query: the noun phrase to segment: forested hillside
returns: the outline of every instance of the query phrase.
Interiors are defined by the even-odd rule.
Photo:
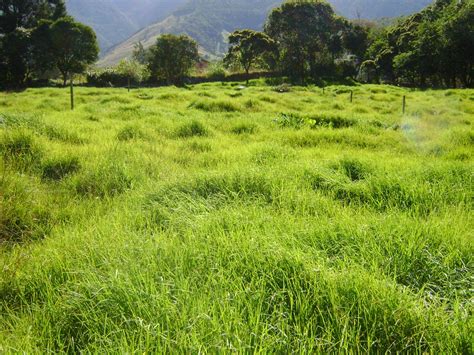
[[[153,24],[136,33],[131,37],[110,50],[102,59],[100,63],[104,66],[115,64],[121,59],[131,55],[135,43],[141,41],[147,48],[153,44],[157,36],[164,33],[187,34],[196,40],[200,45],[203,52],[215,55],[224,53],[227,49],[226,38],[228,33],[240,28],[261,29],[270,10],[280,4],[282,0],[190,0],[164,20]],[[390,17],[411,13],[419,10],[432,1],[429,0],[329,0],[338,13],[350,18],[355,18],[359,16],[363,18]]]
[[[112,46],[125,40],[138,30],[154,22],[162,20],[187,0],[137,0],[133,1],[123,0],[66,0],[67,10],[78,20],[90,26],[96,31],[100,47],[102,51],[109,49]]]

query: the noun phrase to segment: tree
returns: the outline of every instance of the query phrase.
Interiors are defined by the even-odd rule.
[[[55,60],[55,64],[62,76],[64,85],[66,85],[67,79],[73,74],[82,73],[88,66],[97,60],[99,51],[96,36],[94,32],[90,27],[74,21],[71,17],[66,17],[58,20],[51,25],[51,47]]]
[[[23,86],[34,72],[37,60],[36,56],[38,52],[34,51],[36,37],[32,35],[38,25],[44,20],[55,20],[66,15],[66,10],[63,0],[0,0],[0,78],[2,78],[4,85],[15,86]]]
[[[341,22],[337,20],[333,10],[329,4],[324,1],[316,0],[308,0],[306,1],[298,1],[286,2],[271,12],[265,26],[265,32],[278,44],[280,55],[281,70],[291,77],[299,77],[301,84],[305,82],[306,78],[310,72],[315,74],[319,73],[318,66],[327,62],[329,53],[329,45],[337,53],[340,41],[333,36],[340,30]]]
[[[148,73],[146,66],[142,64],[135,60],[124,59],[120,61],[117,67],[117,72],[127,77],[128,81],[128,91],[130,91],[131,81],[139,83],[143,81],[146,77]]]
[[[377,79],[377,69],[376,62],[372,60],[365,60],[361,65],[359,71],[358,79],[363,82],[370,83],[375,79]]]
[[[147,55],[148,55],[147,51],[144,47],[141,41],[138,42],[134,44],[134,49],[133,54],[132,56],[134,60],[140,64],[146,64],[147,62]]]
[[[199,59],[197,42],[185,35],[178,36],[169,34],[166,34],[159,37],[155,45],[150,48],[149,61],[149,68],[152,76],[160,80],[164,80],[169,84],[182,84],[183,79],[195,65]]]
[[[260,59],[260,62],[266,53],[274,53],[277,51],[276,42],[264,33],[251,30],[240,30],[232,33],[229,37],[229,42],[230,46],[227,54],[224,60],[224,62],[228,65],[236,62],[242,66],[246,74],[247,85],[249,81],[249,73],[251,69]]]
[[[464,1],[463,3],[453,7],[452,13],[446,18],[441,30],[441,36],[443,43],[443,51],[445,54],[445,61],[442,63],[443,69],[450,66],[455,68],[456,71],[454,75],[458,78],[462,85],[466,87],[472,87],[474,84],[474,3],[471,1]]]

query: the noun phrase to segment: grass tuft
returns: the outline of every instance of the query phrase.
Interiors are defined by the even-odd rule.
[[[184,124],[180,127],[178,129],[176,132],[176,136],[180,138],[201,137],[208,136],[209,134],[209,130],[199,121],[194,120],[192,121]]]

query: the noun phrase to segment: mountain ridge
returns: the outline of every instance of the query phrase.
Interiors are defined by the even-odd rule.
[[[223,54],[227,47],[225,35],[237,29],[246,28],[261,30],[268,14],[272,8],[280,5],[283,1],[279,0],[188,0],[163,19],[137,31],[128,38],[112,47],[103,54],[98,64],[102,66],[108,66],[116,64],[120,59],[131,56],[135,43],[142,42],[145,47],[151,46],[159,35],[165,33],[186,34],[193,38],[199,43],[201,52],[205,56],[212,59]],[[432,2],[431,0],[329,0],[337,13],[349,18],[361,18],[372,19],[377,16],[393,17],[407,14],[418,11]]]

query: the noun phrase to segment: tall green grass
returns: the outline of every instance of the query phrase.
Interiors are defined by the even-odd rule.
[[[472,284],[474,279],[473,156],[474,90],[416,91],[387,86],[327,87],[268,87],[256,80],[247,88],[211,83],[188,87],[131,90],[76,88],[76,111],[69,111],[67,89],[30,89],[21,93],[0,94],[0,318],[0,352],[182,353],[216,352],[263,353],[401,352],[410,353],[473,353],[474,329]],[[400,111],[404,94],[409,106],[405,115]],[[354,91],[354,103],[349,103],[349,91]]]

